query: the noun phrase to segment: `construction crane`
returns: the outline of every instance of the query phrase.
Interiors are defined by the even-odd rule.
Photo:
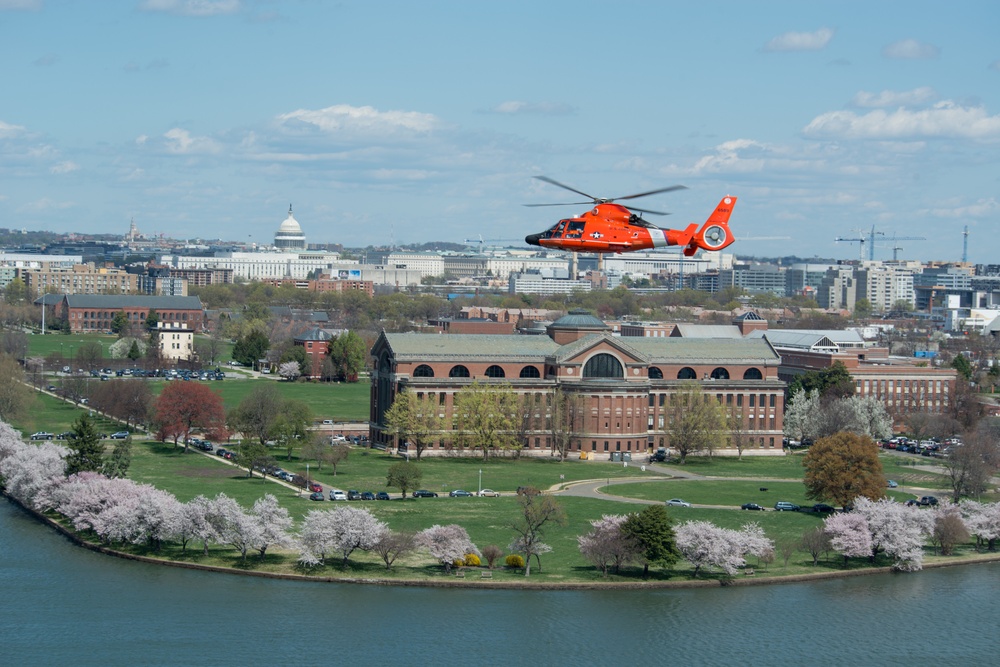
[[[864,260],[864,254],[865,244],[868,244],[868,260],[874,260],[874,249],[876,245],[883,247],[887,246],[893,249],[895,259],[896,250],[901,249],[896,246],[897,241],[922,240],[926,240],[926,237],[903,237],[894,235],[889,239],[887,244],[876,244],[875,239],[876,235],[886,236],[884,232],[876,231],[874,224],[869,231],[857,229],[852,231],[857,233],[858,237],[837,237],[834,242],[840,242],[859,243],[859,260]]]

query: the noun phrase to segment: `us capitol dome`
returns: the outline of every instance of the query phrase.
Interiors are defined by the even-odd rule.
[[[292,215],[292,207],[290,204],[289,208],[288,217],[282,222],[274,236],[274,245],[276,249],[283,251],[298,251],[307,249],[306,238],[299,224]]]

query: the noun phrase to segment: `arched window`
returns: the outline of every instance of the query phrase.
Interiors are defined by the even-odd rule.
[[[583,374],[583,378],[622,378],[624,374],[623,366],[618,359],[611,355],[606,353],[595,355],[595,356],[588,360],[584,368]]]
[[[505,372],[503,368],[498,365],[491,365],[486,369],[485,373],[487,377],[494,378],[505,378]]]
[[[661,369],[657,367],[650,367],[648,370],[648,377],[652,379],[663,380],[663,374]]]
[[[722,367],[716,367],[712,372],[710,378],[718,380],[728,380],[730,377],[728,370]]]
[[[693,368],[687,367],[683,367],[678,371],[677,375],[677,379],[682,380],[688,380],[697,379],[697,375]]]
[[[425,364],[422,364],[414,369],[413,374],[414,377],[434,377],[434,373],[433,369],[429,366]]]
[[[470,377],[469,369],[463,365],[457,365],[452,367],[449,373],[449,377],[454,378],[465,378]]]
[[[755,368],[749,368],[744,372],[743,379],[746,380],[759,380],[763,379],[762,373],[759,369]]]
[[[520,370],[519,378],[540,378],[540,372],[536,367],[532,366],[526,366]]]

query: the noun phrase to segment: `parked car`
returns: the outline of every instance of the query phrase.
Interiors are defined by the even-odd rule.
[[[369,491],[361,492],[361,500],[375,500],[376,496],[374,492]]]
[[[887,487],[890,488],[896,488],[898,487],[898,483],[896,481],[892,480],[888,480],[887,483]]]
[[[375,494],[375,499],[378,500],[390,500],[390,497],[387,491],[380,491]]]
[[[314,492],[310,494],[309,499],[315,501],[322,501],[324,500],[324,496],[322,492]]]
[[[208,452],[213,452],[214,446],[211,442],[206,440],[203,440],[198,443],[197,447],[202,450]]]
[[[670,507],[691,507],[690,503],[678,498],[667,500],[665,504]]]
[[[815,504],[807,511],[814,513],[832,513],[836,511],[834,507],[827,504],[819,503],[820,504]]]
[[[464,490],[452,490],[449,494],[450,497],[472,497],[474,494]]]
[[[128,438],[130,435],[128,431],[119,431],[111,434],[110,438],[115,440]]]
[[[348,499],[347,495],[344,491],[337,489],[331,489],[329,493],[330,500],[335,501],[347,501]]]
[[[933,496],[922,496],[919,501],[919,505],[924,506],[938,506],[938,499]]]
[[[54,434],[47,432],[35,432],[30,437],[31,440],[51,440],[54,438]]]
[[[74,438],[75,434],[71,431],[67,431],[56,435],[55,438],[61,440],[66,440]]]
[[[356,490],[347,490],[347,500],[355,501],[356,500],[361,500],[361,493]]]
[[[415,498],[434,498],[438,497],[438,493],[423,489],[421,489],[413,492],[412,496]]]
[[[226,457],[226,456],[228,452],[226,449],[220,447],[220,448],[216,450],[215,454],[218,456],[222,457]]]
[[[776,511],[798,511],[802,508],[794,503],[783,501],[776,502],[774,507]]]
[[[477,493],[479,497],[500,497],[499,493],[490,489],[483,489]]]
[[[313,492],[322,492],[323,490],[322,486],[319,482],[311,481],[309,484],[309,490]]]
[[[743,510],[764,511],[765,508],[760,505],[756,503],[744,503],[741,507],[742,511]]]

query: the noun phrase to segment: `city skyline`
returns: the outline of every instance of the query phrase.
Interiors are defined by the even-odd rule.
[[[124,234],[132,217],[143,232],[185,238],[224,238],[270,244],[291,202],[309,242],[353,246],[524,237],[586,207],[523,208],[524,203],[577,201],[573,196],[531,178],[542,173],[596,196],[618,196],[679,183],[690,189],[643,200],[642,206],[675,213],[654,223],[676,227],[703,221],[723,193],[741,197],[731,223],[737,238],[789,236],[785,241],[740,241],[730,249],[740,255],[858,258],[859,246],[833,240],[869,233],[928,238],[901,243],[900,259],[960,260],[963,228],[969,226],[969,262],[992,263],[1000,245],[990,229],[1000,210],[996,193],[1000,171],[1000,51],[991,35],[1000,9],[989,2],[967,2],[943,12],[933,3],[711,3],[703,6],[594,3],[297,3],[248,0],[125,0],[97,4],[26,0],[0,0],[4,96],[0,110],[0,227]],[[884,243],[874,258],[892,258],[892,244]]]

